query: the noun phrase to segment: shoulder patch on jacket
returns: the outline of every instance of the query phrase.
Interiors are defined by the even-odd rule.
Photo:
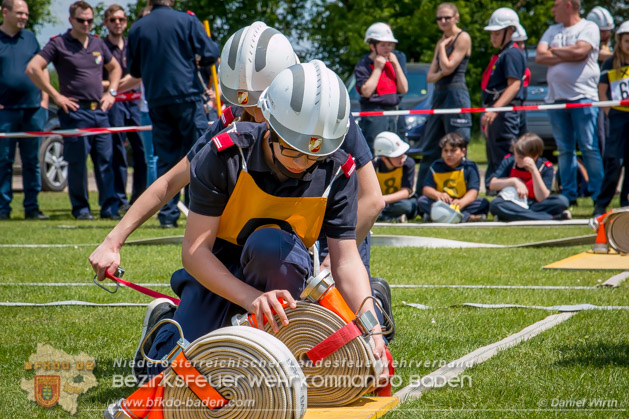
[[[213,142],[219,152],[220,152],[234,145],[234,141],[233,140],[228,132],[223,132],[213,137],[211,141]]]
[[[341,167],[346,177],[349,178],[355,170],[356,168],[356,164],[353,158],[349,153],[346,161]]]
[[[192,16],[196,16],[195,13],[189,10],[188,9],[186,13]]]
[[[224,126],[226,127],[232,123],[235,118],[235,117],[232,111],[232,106],[228,107],[223,111],[221,116],[221,120]]]
[[[544,162],[544,164],[548,167],[553,167],[553,166],[552,162],[551,162],[547,160],[547,161]]]

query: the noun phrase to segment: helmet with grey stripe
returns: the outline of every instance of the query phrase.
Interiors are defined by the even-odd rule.
[[[331,154],[340,147],[349,128],[350,103],[348,93],[344,84],[335,72],[327,68],[322,61],[314,60],[308,63],[294,65],[283,71],[278,75],[260,97],[259,106],[272,129],[290,146],[306,154],[314,156],[323,156]]]
[[[257,106],[259,97],[263,90],[267,88],[276,76],[283,70],[299,62],[288,39],[281,33],[262,22],[256,22],[251,25],[240,29],[229,38],[222,51],[219,72],[220,86],[225,99],[232,104],[244,107],[252,107]]]

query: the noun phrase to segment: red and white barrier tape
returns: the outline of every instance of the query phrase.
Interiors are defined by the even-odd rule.
[[[387,111],[352,112],[355,117],[387,116],[422,115],[445,114],[478,113],[489,111],[496,112],[521,111],[535,111],[568,109],[596,107],[629,106],[629,100],[622,100],[620,101],[610,101],[537,105],[503,107],[489,108],[463,108],[441,109],[411,110]],[[54,135],[59,135],[63,137],[82,136],[96,135],[106,133],[132,132],[139,131],[147,131],[152,130],[152,126],[128,126],[130,127],[92,128],[47,131],[37,131],[6,133],[0,133],[0,138],[29,138]],[[140,93],[125,93],[117,96],[117,100],[122,95],[127,95],[126,98],[134,97]],[[125,99],[121,101],[136,100],[134,99]]]
[[[462,108],[440,109],[401,110],[395,111],[376,111],[352,112],[352,116],[359,117],[388,116],[423,115],[453,114],[472,113],[480,113],[488,111],[497,112],[520,111],[533,111],[554,110],[596,107],[629,106],[629,100],[623,100],[619,101],[606,101],[596,102],[574,103],[539,105],[517,106],[486,108]]]
[[[130,92],[126,93],[121,93],[116,96],[116,102],[122,102],[135,101],[140,99],[141,97],[141,93],[139,92]]]
[[[122,127],[100,128],[94,128],[72,129],[65,130],[43,131],[16,132],[12,133],[0,133],[0,138],[32,138],[45,136],[58,135],[63,137],[86,136],[108,133],[130,132],[145,131],[153,130],[151,125],[147,125],[145,126],[132,126]]]

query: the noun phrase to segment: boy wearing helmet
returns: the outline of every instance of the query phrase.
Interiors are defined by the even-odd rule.
[[[380,186],[386,205],[379,218],[380,221],[390,221],[396,219],[401,222],[415,217],[417,204],[415,199],[411,197],[414,191],[415,171],[415,164],[412,159],[408,159],[405,154],[409,147],[407,143],[401,140],[399,136],[392,132],[385,131],[378,134],[374,142],[374,165]]]
[[[266,317],[275,331],[280,330],[270,310],[275,311],[284,326],[289,322],[277,298],[283,298],[292,308],[313,268],[308,250],[323,228],[328,238],[332,271],[338,287],[351,309],[357,310],[365,298],[371,295],[368,277],[357,250],[355,239],[357,184],[353,159],[339,149],[349,127],[349,98],[341,80],[319,60],[295,65],[281,72],[261,95],[259,104],[267,123],[237,123],[212,139],[191,161],[191,206],[182,249],[182,261],[186,271],[172,278],[171,285],[182,300],[173,317],[182,327],[185,337],[190,341],[227,324],[233,314],[245,311]],[[169,353],[180,336],[176,329],[168,324],[159,329],[148,355],[155,359]],[[381,336],[375,338],[375,354],[386,363],[384,341]],[[373,304],[368,300],[363,309],[374,311]]]
[[[422,195],[418,200],[418,211],[426,218],[430,215],[433,204],[438,201],[457,207],[462,214],[462,222],[480,221],[485,219],[489,210],[489,202],[483,198],[477,198],[480,187],[480,175],[476,164],[466,158],[466,142],[464,137],[457,133],[450,133],[443,137],[439,142],[442,152],[442,158],[435,161],[430,168],[430,172],[424,181]]]
[[[393,35],[391,28],[385,23],[379,22],[371,25],[366,31],[365,42],[369,44],[370,53],[362,57],[355,67],[356,88],[361,97],[360,99],[361,111],[390,110],[396,110],[402,96],[408,92],[408,82],[406,76],[406,58],[404,54],[395,50],[397,40]],[[360,122],[360,126],[369,146],[373,151],[373,144],[376,135],[383,131],[397,132],[397,117],[385,116],[362,118]]]
[[[492,13],[488,25],[483,29],[490,32],[490,38],[493,47],[499,50],[499,54],[493,55],[483,75],[481,84],[482,90],[482,98],[484,106],[489,108],[493,107],[516,106],[522,105],[526,97],[526,90],[524,83],[526,68],[526,58],[523,51],[514,44],[512,36],[519,23],[518,15],[510,8],[500,8]],[[481,124],[487,135],[486,149],[488,159],[487,178],[495,171],[502,160],[509,152],[511,143],[527,130],[525,116],[523,111],[498,112],[486,111],[481,118]]]
[[[600,43],[598,60],[600,66],[601,64],[612,56],[612,51],[610,47],[611,36],[611,32],[615,27],[613,19],[609,11],[605,7],[597,6],[590,11],[586,17],[586,19],[593,22],[598,26],[600,35]]]

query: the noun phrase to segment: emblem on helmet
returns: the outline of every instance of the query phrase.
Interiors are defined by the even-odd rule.
[[[238,100],[239,104],[244,105],[248,104],[248,92],[244,91],[240,91],[236,94],[238,95]]]
[[[310,137],[309,147],[309,151],[315,153],[320,151],[321,147],[322,139],[314,137]]]

